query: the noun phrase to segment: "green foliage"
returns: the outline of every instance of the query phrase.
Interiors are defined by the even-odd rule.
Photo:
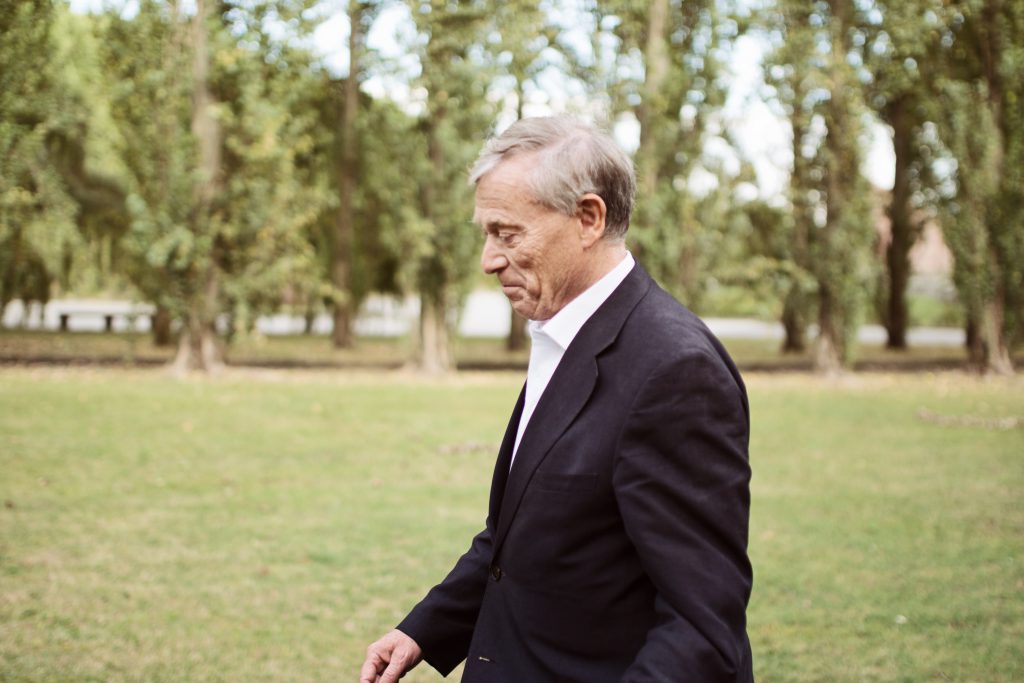
[[[413,252],[419,256],[410,265],[415,268],[416,290],[434,296],[464,282],[475,269],[475,257],[479,243],[479,231],[471,226],[473,191],[466,183],[466,170],[477,154],[488,132],[495,112],[486,99],[487,73],[482,62],[482,44],[487,26],[488,8],[483,2],[454,4],[436,1],[412,3],[414,17],[425,42],[419,55],[422,69],[420,83],[427,93],[427,101],[419,126],[424,154],[418,157],[427,163],[421,166],[419,214],[423,221],[419,230],[413,229]]]
[[[324,178],[303,164],[315,151],[318,121],[316,110],[307,107],[312,93],[326,84],[312,72],[309,54],[272,41],[263,14],[272,11],[287,15],[288,5],[264,4],[256,12],[233,9],[231,16],[248,18],[244,34],[236,21],[231,35],[221,35],[223,44],[213,59],[216,67],[214,86],[220,101],[217,118],[224,132],[222,170],[226,180],[217,211],[219,224],[215,253],[218,266],[225,274],[225,307],[234,313],[237,328],[245,329],[255,322],[256,315],[277,309],[285,292],[294,300],[308,300],[317,295],[319,284],[313,247],[305,236],[333,198]],[[246,49],[246,45],[260,45],[261,49]]]
[[[369,292],[399,293],[408,284],[399,279],[409,244],[405,241],[407,209],[416,203],[417,176],[409,171],[423,157],[415,127],[415,119],[388,100],[377,100],[362,94],[364,111],[357,121],[357,136],[360,142],[356,173],[359,181],[355,199],[355,221],[357,228],[353,235],[351,291],[345,293],[329,291],[331,260],[335,238],[334,213],[337,199],[332,196],[308,234],[318,257],[317,276],[322,284],[319,291],[325,300],[348,295],[357,306]],[[336,188],[341,141],[337,124],[341,107],[341,82],[321,73],[320,80],[306,91],[307,107],[318,111],[317,145],[303,162],[320,182]],[[415,291],[410,285],[405,291]]]
[[[480,233],[469,225],[473,198],[464,173],[495,123],[517,112],[550,70],[585,91],[612,123],[639,122],[641,143],[635,155],[640,189],[629,245],[656,278],[697,311],[718,305],[782,317],[788,331],[800,335],[815,311],[832,366],[848,360],[871,281],[902,287],[898,270],[925,216],[941,212],[967,322],[996,354],[1024,339],[1024,68],[1021,3],[960,0],[773,2],[751,11],[742,3],[619,0],[566,9],[534,0],[452,2],[408,0],[411,22],[397,65],[363,48],[356,80],[406,77],[410,96],[401,103],[360,93],[354,140],[346,140],[344,81],[328,74],[307,49],[319,5],[313,0],[200,1],[211,12],[199,32],[187,4],[143,0],[129,12],[74,17],[64,3],[27,0],[3,4],[0,28],[0,304],[14,297],[45,299],[54,292],[130,293],[171,311],[181,321],[229,316],[234,331],[245,332],[260,314],[284,307],[310,314],[340,302],[356,307],[370,290],[420,295],[427,312],[444,324],[475,279]],[[794,134],[791,184],[784,203],[743,200],[752,170],[742,164],[738,175],[708,150],[732,143],[721,123],[730,47],[753,25],[774,45],[765,65],[769,93]],[[877,276],[872,209],[876,198],[859,173],[870,112],[892,127],[897,157],[888,276]],[[385,5],[375,0],[350,5],[365,37]],[[575,24],[593,22],[590,52],[573,39]],[[347,252],[347,273],[336,268],[338,252]]]
[[[421,319],[418,355],[419,366],[430,371],[445,371],[450,365],[450,349],[447,341],[449,321],[475,270],[481,233],[471,225],[473,193],[466,183],[466,171],[482,145],[496,112],[487,97],[488,72],[484,66],[484,43],[487,36],[489,7],[485,1],[453,4],[439,0],[409,2],[420,39],[417,53],[422,71],[417,83],[427,94],[417,129],[419,140],[415,143],[421,151],[406,168],[415,172],[419,200],[405,211],[407,232],[403,237],[408,255],[399,274],[400,281],[413,284],[421,299]]]
[[[638,202],[629,235],[630,246],[655,278],[682,298],[692,309],[701,309],[701,297],[711,278],[712,246],[718,243],[722,215],[708,215],[707,209],[715,206],[716,200],[708,201],[689,186],[695,169],[716,171],[713,160],[703,152],[707,143],[726,134],[713,122],[725,99],[726,85],[721,76],[728,46],[739,30],[737,22],[716,2],[630,2],[598,3],[592,10],[603,35],[617,46],[608,63],[597,62],[589,81],[608,94],[612,121],[629,112],[640,124],[640,147],[635,156],[638,174]],[[720,185],[728,183],[722,173]]]
[[[927,215],[935,216],[936,181],[931,164],[931,129],[928,124],[929,106],[935,92],[934,85],[941,70],[940,45],[944,29],[944,5],[934,0],[913,0],[906,2],[875,2],[859,8],[858,27],[854,42],[863,46],[858,52],[870,74],[866,95],[868,104],[891,129],[895,160],[893,189],[887,210],[890,229],[885,250],[886,270],[880,288],[885,301],[879,310],[889,332],[889,343],[897,348],[906,346],[906,327],[910,323],[905,295],[910,278],[910,250],[921,234]]]
[[[727,225],[731,229],[721,231],[722,239],[708,252],[716,256],[712,269],[722,289],[719,293],[709,292],[708,309],[716,315],[733,315],[754,316],[766,319],[777,319],[782,315],[787,298],[798,297],[803,301],[811,301],[817,286],[813,274],[798,264],[793,254],[792,240],[795,232],[795,219],[788,207],[776,206],[763,200],[757,199],[743,203],[723,201],[732,217],[729,221],[719,220],[718,225]]]
[[[536,79],[545,70],[557,63],[559,57],[571,59],[573,52],[564,48],[560,43],[561,31],[552,22],[542,2],[538,0],[509,0],[494,3],[489,34],[486,39],[485,44],[499,70],[499,75],[506,75],[512,80],[517,119],[523,116],[527,90],[530,85],[536,86]]]
[[[943,103],[933,109],[942,145],[955,162],[955,171],[944,193],[944,228],[956,260],[955,277],[970,323],[977,327],[979,347],[975,361],[997,372],[1012,372],[1008,350],[1024,336],[1024,194],[1024,47],[1024,10],[1019,3],[989,3],[969,0],[952,4],[944,40],[945,68],[940,84]]]
[[[191,69],[185,42],[184,19],[160,2],[141,2],[138,13],[130,18],[111,12],[98,19],[97,31],[108,85],[111,116],[120,135],[112,146],[124,169],[121,180],[125,192],[129,229],[122,243],[128,258],[127,275],[145,298],[172,311],[177,318],[184,315],[194,276],[193,266],[200,258],[198,251],[209,244],[188,227],[192,197],[192,170],[196,159],[189,130]]]
[[[315,152],[318,118],[307,94],[328,86],[312,72],[309,54],[272,37],[267,15],[286,17],[300,10],[287,3],[261,3],[251,6],[223,6],[223,15],[209,25],[210,87],[217,101],[213,115],[219,130],[219,179],[202,177],[193,128],[191,62],[193,56],[185,18],[160,2],[145,2],[131,19],[107,14],[102,30],[105,62],[112,77],[111,112],[123,137],[119,152],[127,169],[124,178],[131,229],[124,246],[134,259],[130,277],[143,294],[182,318],[209,294],[206,275],[213,269],[223,277],[222,294],[214,294],[213,310],[231,312],[237,328],[246,329],[259,313],[276,309],[286,291],[295,299],[308,298],[318,291],[314,251],[306,235],[330,200],[324,178],[306,163]],[[208,215],[199,211],[197,187],[216,181],[218,188]]]
[[[851,52],[852,6],[844,2],[809,4],[782,0],[767,20],[779,43],[768,63],[769,81],[790,120],[793,136],[793,167],[790,178],[790,197],[793,217],[792,232],[779,246],[787,246],[794,272],[805,271],[815,276],[819,332],[819,370],[832,371],[852,361],[856,331],[861,321],[869,284],[873,279],[870,249],[874,238],[868,185],[861,172],[861,139],[864,111],[861,73]],[[788,296],[802,310],[808,304],[797,287]]]
[[[954,280],[968,311],[980,312],[986,300],[991,297],[994,284],[988,262],[990,249],[986,220],[999,185],[998,158],[1001,154],[998,132],[990,110],[985,106],[985,96],[976,84],[952,81],[945,84],[949,106],[946,110],[947,133],[943,138],[957,162],[958,179],[955,197],[945,204],[945,236],[955,256]]]
[[[910,293],[908,299],[910,318],[914,324],[927,327],[950,327],[964,329],[964,323],[963,308],[956,299],[949,300],[932,294],[918,293]]]
[[[70,275],[70,261],[81,242],[76,223],[78,208],[50,155],[54,140],[75,135],[83,117],[80,101],[76,97],[82,88],[68,77],[75,58],[62,48],[68,39],[64,30],[71,23],[65,8],[48,0],[36,0],[21,2],[3,2],[0,18],[0,189],[0,308],[13,298],[48,301],[52,284],[60,278],[67,286]]]

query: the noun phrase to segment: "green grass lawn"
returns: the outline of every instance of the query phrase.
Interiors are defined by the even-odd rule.
[[[443,575],[483,522],[493,456],[521,380],[521,374],[468,374],[430,381],[396,373],[231,371],[217,378],[174,381],[162,370],[4,369],[0,377],[0,681],[355,681],[366,644],[391,627]],[[1024,382],[943,375],[863,375],[831,382],[793,375],[751,375],[753,490],[751,545],[756,587],[748,616],[758,681],[1021,681],[1024,672],[1024,430],[944,425],[918,417],[922,408],[939,415],[990,418],[1024,415]],[[421,667],[405,680],[437,681],[436,673]]]

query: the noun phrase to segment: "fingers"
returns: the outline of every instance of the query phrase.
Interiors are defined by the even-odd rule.
[[[406,666],[407,662],[404,656],[396,656],[391,661],[380,678],[379,683],[397,683],[407,670]]]
[[[378,683],[378,676],[386,663],[378,654],[370,649],[368,649],[368,653],[360,672],[360,683]]]
[[[420,647],[413,639],[396,629],[368,647],[366,658],[360,672],[360,683],[395,683],[409,670],[417,665],[422,655]]]

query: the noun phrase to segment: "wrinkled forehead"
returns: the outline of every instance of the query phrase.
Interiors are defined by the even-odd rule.
[[[529,182],[535,169],[534,160],[519,157],[503,162],[480,177],[476,184],[476,195],[473,213],[473,222],[485,227],[487,223],[513,224],[524,218],[526,214],[532,215],[539,211],[551,211],[550,207],[540,200]]]
[[[524,189],[528,189],[528,182],[533,172],[543,160],[539,151],[518,152],[501,158],[476,180],[476,185],[478,189],[483,185],[498,182],[507,186],[512,185],[519,185]]]
[[[533,191],[530,182],[536,162],[533,154],[523,154],[502,161],[482,176],[476,184],[474,221],[479,222],[478,216],[483,212],[509,205],[540,204]]]

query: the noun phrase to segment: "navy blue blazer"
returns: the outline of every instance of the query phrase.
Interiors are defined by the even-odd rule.
[[[494,471],[486,526],[452,570],[397,627],[420,644],[426,661],[445,676],[465,658],[464,681],[485,683],[748,682],[753,680],[751,654],[744,619],[753,579],[747,552],[749,506],[748,405],[743,381],[728,355],[703,322],[656,285],[637,265],[579,332],[561,360],[526,429],[510,473],[509,464],[524,400],[521,394],[507,428]]]

